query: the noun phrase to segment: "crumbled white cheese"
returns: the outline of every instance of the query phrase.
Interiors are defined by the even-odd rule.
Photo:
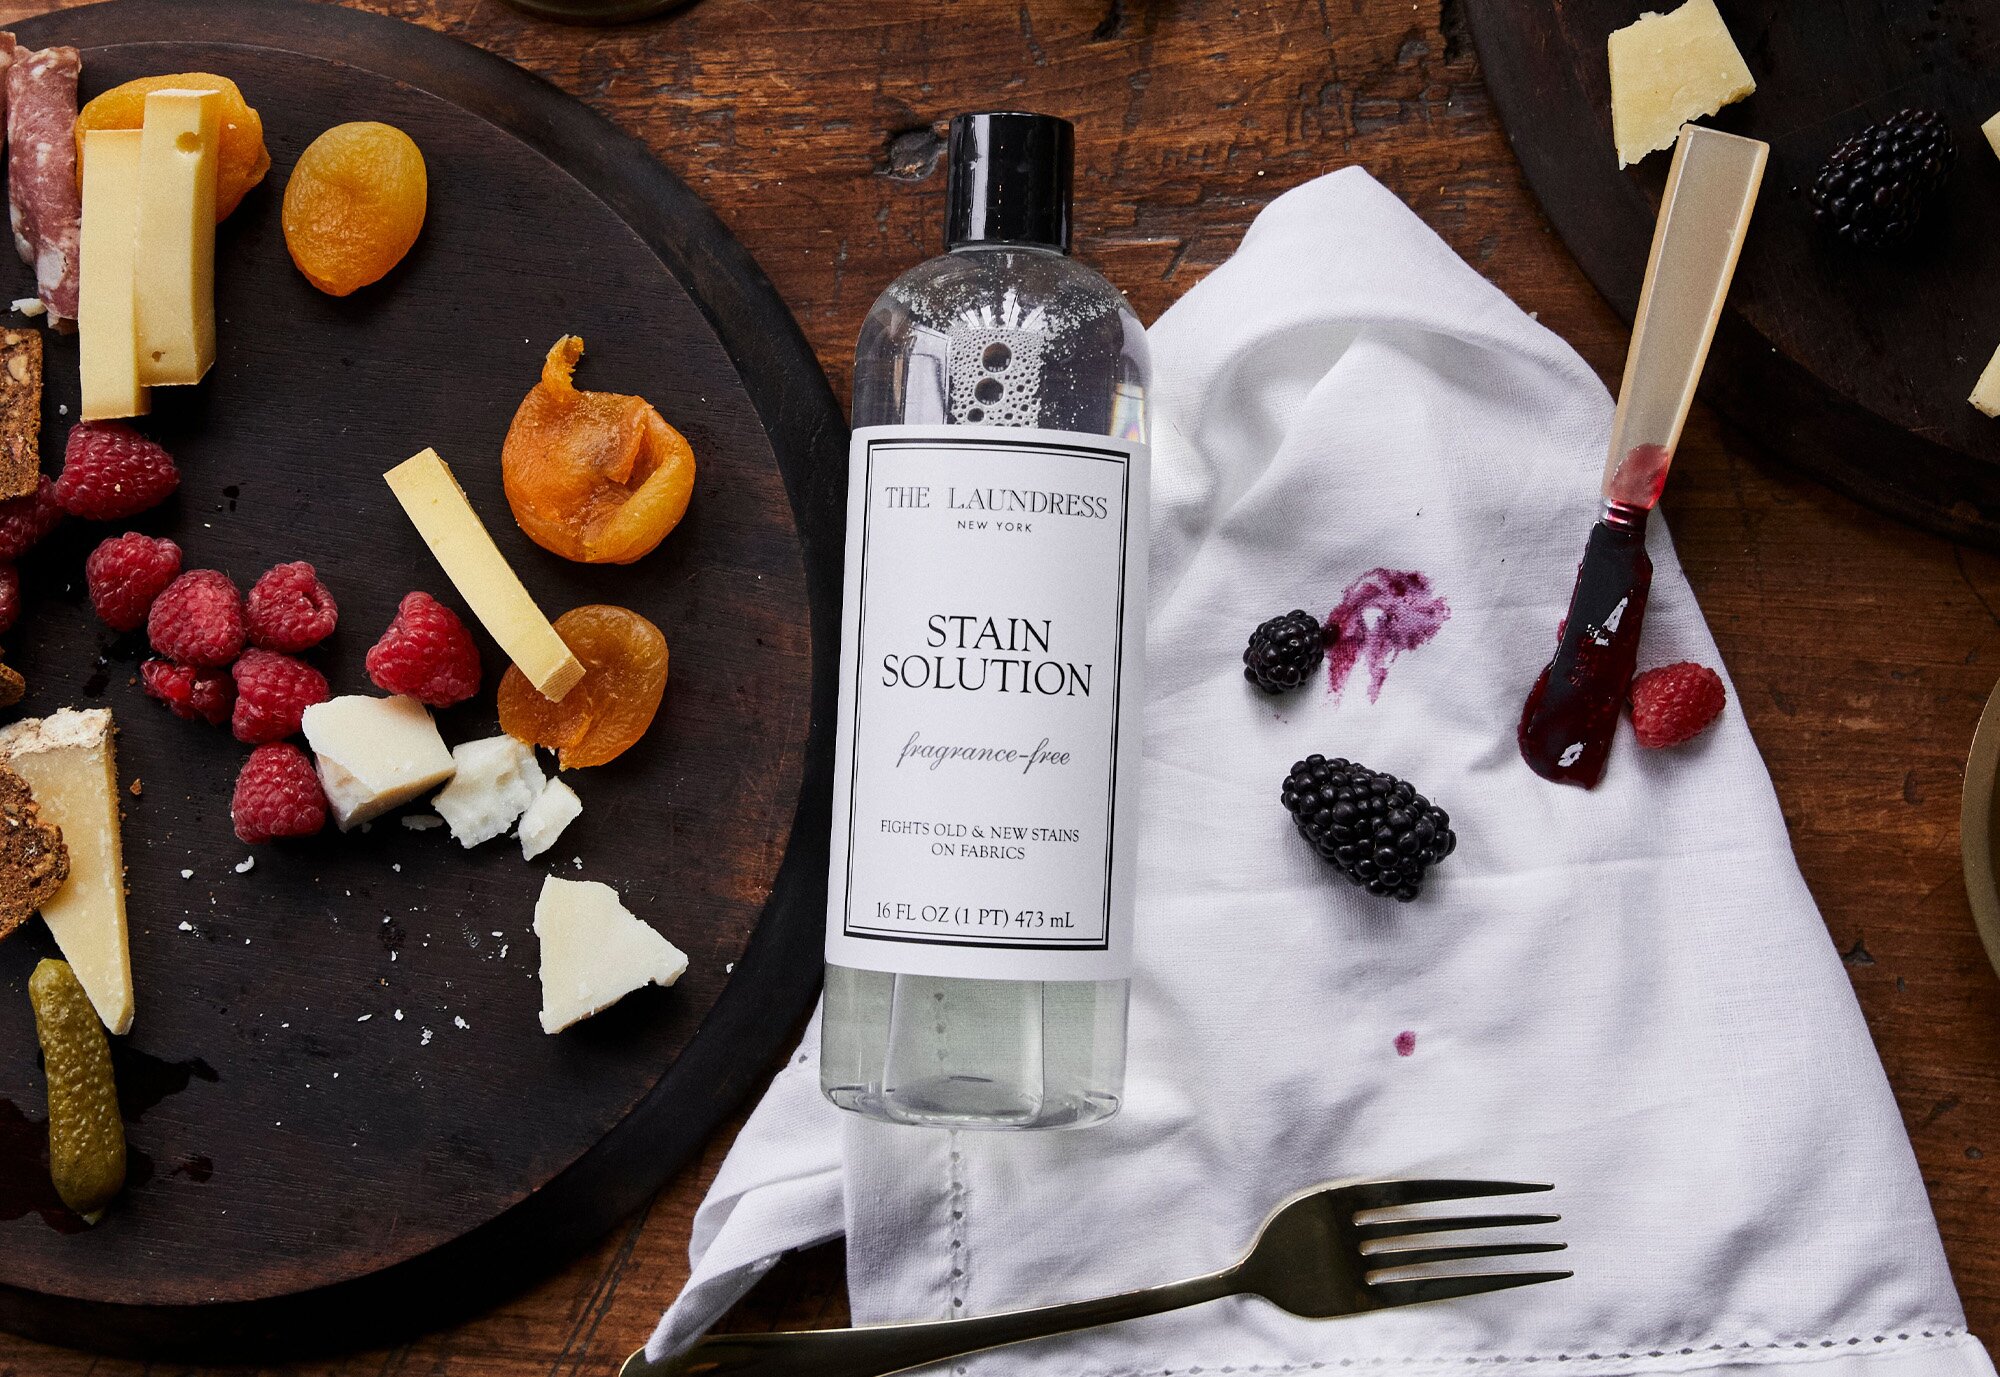
[[[234,873],[239,874],[249,873],[255,867],[256,861],[254,856],[249,856],[233,867]]]
[[[461,744],[452,750],[453,778],[431,801],[463,848],[470,848],[503,835],[542,794],[546,782],[531,747],[507,734]]]
[[[39,298],[33,297],[13,299],[11,309],[16,313],[31,317],[41,316],[46,313],[46,305]]]
[[[532,860],[550,849],[568,826],[582,811],[581,801],[570,786],[561,779],[552,779],[520,818],[518,834],[524,859]]]

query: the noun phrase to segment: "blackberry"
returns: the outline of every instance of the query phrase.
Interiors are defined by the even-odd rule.
[[[1816,223],[1842,241],[1866,249],[1888,247],[1909,238],[1946,183],[1955,160],[1955,144],[1942,116],[1933,110],[1906,109],[1841,142],[1816,175],[1809,192]]]
[[[1337,628],[1323,628],[1318,620],[1303,610],[1295,610],[1261,623],[1252,634],[1243,655],[1245,679],[1273,695],[1300,687],[1321,664],[1326,646],[1337,634]]]
[[[1406,782],[1343,759],[1329,760],[1317,753],[1293,765],[1280,794],[1300,834],[1329,862],[1368,893],[1409,901],[1417,897],[1426,870],[1453,852],[1457,841],[1447,815]]]

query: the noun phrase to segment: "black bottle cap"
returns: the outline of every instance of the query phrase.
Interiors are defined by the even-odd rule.
[[[951,123],[949,135],[946,237],[947,250],[982,242],[1040,246],[1067,252],[1070,244],[1070,212],[1075,131],[1068,121],[1052,116],[1022,112],[983,112],[958,115]]]

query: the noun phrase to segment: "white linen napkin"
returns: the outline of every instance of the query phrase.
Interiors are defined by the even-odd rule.
[[[693,1278],[652,1338],[655,1356],[688,1344],[784,1252],[845,1233],[856,1323],[973,1315],[1163,1283],[1228,1264],[1279,1198],[1320,1180],[1360,1176],[1478,1176],[1557,1183],[1554,1195],[1489,1204],[1561,1211],[1569,1252],[1570,1282],[1329,1322],[1305,1322],[1244,1299],[963,1361],[959,1373],[1177,1377],[1192,1373],[1609,1374],[1809,1368],[1814,1377],[1992,1377],[1993,1366],[1964,1323],[1905,1132],[1839,960],[1794,863],[1779,808],[1738,706],[1689,747],[1648,753],[1623,728],[1605,782],[1592,793],[1540,781],[1517,758],[1514,730],[1524,693],[1551,651],[1595,504],[1612,403],[1583,360],[1505,299],[1365,172],[1351,167],[1286,194],[1260,215],[1238,251],[1154,327],[1155,498],[1138,935],[1127,1105],[1107,1126],[1053,1135],[953,1133],[874,1125],[820,1101],[814,1028],[744,1129],[693,1225]],[[1295,835],[1277,794],[1291,762],[1315,751],[1404,776],[1451,813],[1460,844],[1409,906],[1368,897],[1332,871]],[[1365,657],[1337,695],[1322,681],[1275,700],[1243,683],[1239,654],[1252,625],[1294,605],[1323,614],[1374,568],[1423,573],[1450,613],[1433,640],[1390,659],[1376,699]],[[1720,659],[1659,522],[1650,541],[1657,568],[1640,664]]]

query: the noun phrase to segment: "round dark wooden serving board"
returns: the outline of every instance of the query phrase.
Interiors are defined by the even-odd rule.
[[[551,1267],[640,1205],[781,1057],[817,986],[823,900],[845,426],[823,375],[769,283],[710,213],[638,144],[556,88],[453,39],[344,8],[283,0],[121,0],[23,23],[21,42],[81,47],[86,96],[140,74],[206,69],[234,77],[262,115],[275,166],[220,234],[220,361],[201,388],[161,390],[146,428],[176,452],[184,478],[176,499],[131,524],[178,540],[190,567],[221,567],[245,586],[274,561],[312,560],[340,600],[341,628],[313,658],[340,692],[369,692],[362,658],[405,592],[421,587],[464,609],[381,481],[383,470],[427,445],[438,449],[545,610],[612,601],[647,614],[668,636],[673,674],[654,730],[616,763],[568,775],[586,810],[552,854],[528,864],[511,838],[472,851],[388,817],[366,832],[249,849],[232,838],[228,796],[245,748],[221,730],[175,720],[136,687],[141,637],[113,637],[96,624],[80,586],[83,555],[112,529],[73,522],[23,562],[26,612],[6,647],[31,686],[23,711],[106,704],[120,723],[127,859],[138,1020],[118,1053],[134,1166],[128,1192],[97,1227],[82,1230],[53,1202],[42,1163],[44,1094],[25,980],[52,945],[37,922],[0,946],[0,1325],[54,1341],[150,1356],[288,1351],[362,1344],[446,1320]],[[515,528],[501,491],[497,454],[511,414],[562,332],[586,338],[581,385],[647,396],[691,439],[700,473],[689,517],[657,552],[628,568],[585,568],[540,551]],[[278,205],[293,160],[327,126],[358,118],[394,122],[422,146],[430,173],[429,218],[412,256],[384,281],[341,301],[319,294],[290,265]],[[606,881],[692,958],[687,976],[554,1038],[540,1032],[532,906],[545,873]],[[44,461],[55,468],[76,402],[76,341],[50,335]],[[485,690],[440,718],[448,742],[493,734],[501,655],[487,643]],[[9,262],[6,296],[30,294],[27,269]]]
[[[1756,92],[1708,122],[1773,145],[1762,194],[1703,381],[1703,395],[1758,441],[1823,481],[1892,516],[1962,540],[2000,548],[2000,422],[1981,415],[1965,400],[2000,338],[2000,168],[1978,127],[2000,107],[2000,12],[1987,0],[1817,0],[1720,0],[1719,7],[1759,86]],[[1498,112],[1545,213],[1593,283],[1629,321],[1636,306],[1668,154],[1655,153],[1633,169],[1618,170],[1611,137],[1606,36],[1647,9],[1672,9],[1674,0],[1476,0],[1467,7],[1479,56]],[[1912,244],[1873,255],[1836,244],[1813,225],[1806,187],[1836,144],[1877,120],[1912,106],[1936,108],[1948,117],[1959,156],[1944,206]]]

